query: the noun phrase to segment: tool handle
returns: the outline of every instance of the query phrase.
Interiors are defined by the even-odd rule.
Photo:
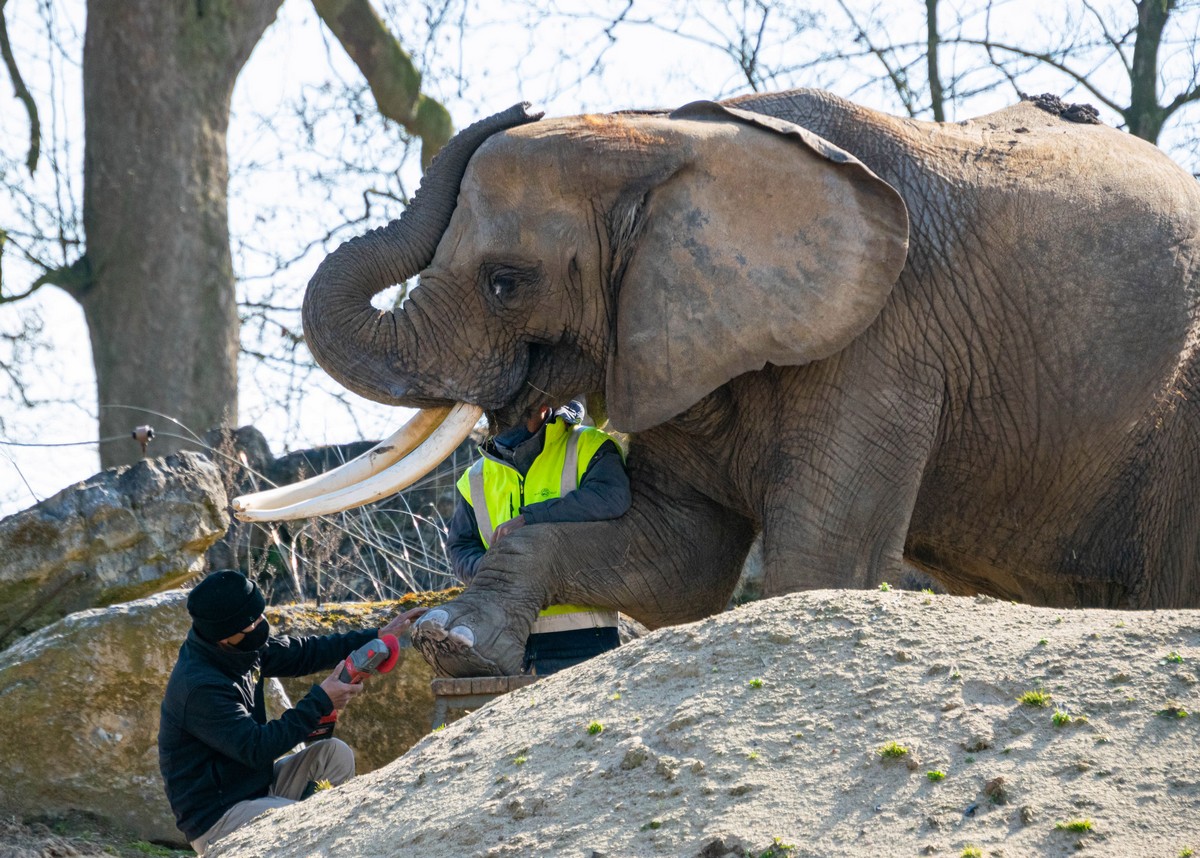
[[[341,671],[338,678],[341,682],[348,684],[354,684],[360,682],[362,677],[366,675],[355,671],[351,656],[343,662]]]
[[[305,742],[313,742],[329,738],[333,733],[337,723],[339,712],[335,709],[329,714],[321,718],[316,726],[305,739]]]

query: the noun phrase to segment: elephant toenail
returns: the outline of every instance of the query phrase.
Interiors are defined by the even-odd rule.
[[[460,639],[466,646],[473,647],[475,642],[475,636],[472,630],[468,627],[460,625],[451,629],[449,634]]]
[[[417,621],[416,625],[419,626],[427,624],[443,626],[450,616],[446,610],[436,609],[428,612]]]

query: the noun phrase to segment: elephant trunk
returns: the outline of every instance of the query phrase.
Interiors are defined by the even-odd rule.
[[[526,102],[477,122],[455,136],[433,160],[408,208],[393,222],[342,244],[323,261],[307,287],[302,312],[306,342],[315,359],[336,381],[364,397],[387,404],[402,405],[410,392],[404,379],[396,377],[396,366],[405,367],[405,345],[411,338],[402,332],[409,322],[402,313],[381,311],[371,305],[372,296],[393,285],[402,283],[428,266],[453,214],[463,173],[477,148],[492,134],[539,119],[543,113],[530,113]]]

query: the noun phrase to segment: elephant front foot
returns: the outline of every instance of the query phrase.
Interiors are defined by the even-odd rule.
[[[498,606],[474,608],[460,598],[424,614],[413,627],[412,642],[438,675],[453,677],[499,676],[520,674],[524,659],[524,639],[509,627],[508,618]]]

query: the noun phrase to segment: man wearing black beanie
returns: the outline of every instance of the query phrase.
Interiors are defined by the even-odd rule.
[[[420,607],[398,615],[382,629],[299,638],[271,635],[262,593],[254,583],[234,569],[212,572],[191,591],[186,604],[193,623],[170,677],[162,704],[158,742],[160,768],[177,825],[200,856],[217,840],[271,808],[286,805],[310,796],[319,781],[340,784],[354,775],[354,752],[338,738],[315,742],[299,752],[284,756],[307,738],[323,716],[344,708],[363,686],[339,681],[340,664],[353,650],[384,634],[404,635],[425,609]],[[328,667],[334,671],[280,718],[267,722],[263,689],[264,677],[301,676]]]

